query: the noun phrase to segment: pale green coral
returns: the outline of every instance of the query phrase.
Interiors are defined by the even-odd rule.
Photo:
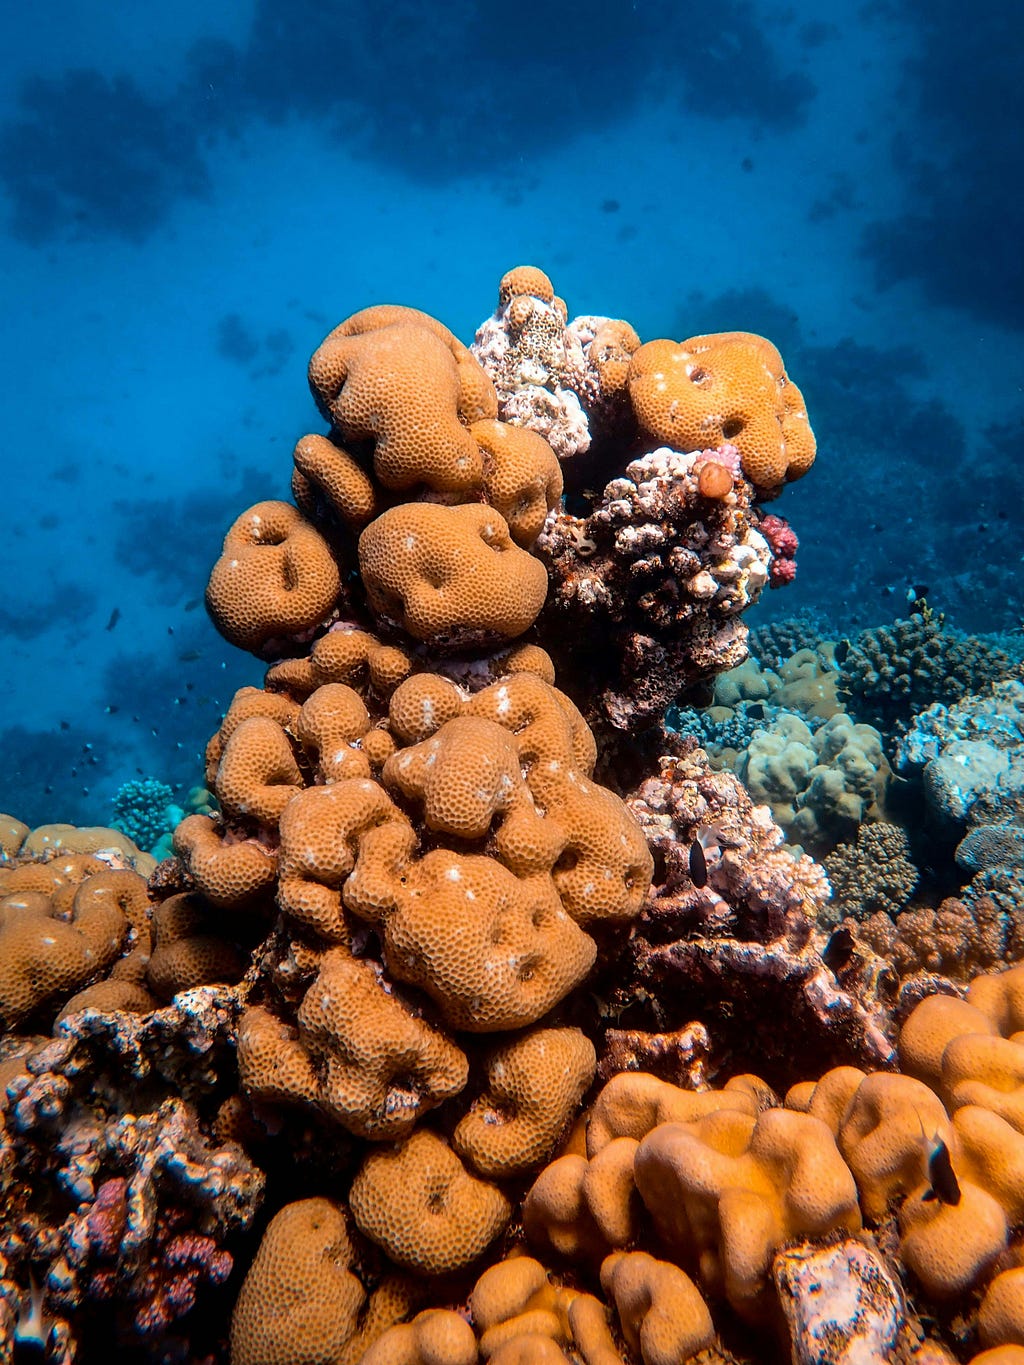
[[[789,840],[817,854],[829,850],[839,841],[853,839],[861,823],[883,818],[885,793],[892,774],[882,748],[882,736],[873,727],[855,723],[849,715],[838,713],[814,732],[798,715],[783,711],[763,730],[757,733],[741,758],[738,773],[755,802],[768,805]]]

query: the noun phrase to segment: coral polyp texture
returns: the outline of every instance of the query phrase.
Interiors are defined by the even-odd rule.
[[[882,735],[839,699],[887,697],[886,640],[860,637],[840,673],[831,645],[747,666],[746,608],[795,574],[796,532],[761,506],[810,469],[816,448],[800,394],[771,343],[747,332],[643,342],[628,321],[571,313],[540,268],[511,269],[470,347],[429,314],[391,304],[363,308],[331,331],[310,360],[309,385],[326,426],[293,445],[290,501],[261,501],[234,520],[208,581],[206,606],[224,637],[265,661],[263,684],[239,689],[205,748],[203,802],[177,811],[170,855],[158,864],[120,832],[0,821],[0,1360],[30,1340],[52,1360],[100,1360],[114,1345],[137,1358],[247,1365],[678,1365],[678,1361],[937,1362],[1014,1349],[1024,1323],[1024,983],[1024,920],[1009,904],[1021,815],[999,783],[980,787],[956,857],[982,881],[931,906],[920,900],[921,869],[886,804],[893,782]],[[938,763],[985,699],[966,696],[959,710],[919,716],[920,763]],[[157,827],[134,810],[169,795],[152,782],[128,793],[142,841]],[[924,616],[910,627],[928,660],[940,628]],[[728,669],[709,719],[686,713]],[[992,704],[1006,725],[1018,698],[1007,689]],[[908,716],[917,694],[894,689]]]

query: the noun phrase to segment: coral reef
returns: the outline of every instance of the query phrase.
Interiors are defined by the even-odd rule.
[[[234,520],[209,580],[206,606],[224,637],[267,661],[262,685],[239,689],[206,746],[204,775],[159,865],[116,831],[0,824],[0,1333],[37,1340],[52,1359],[96,1359],[110,1343],[139,1357],[262,1365],[496,1364],[663,1365],[684,1360],[938,1359],[1016,1341],[1024,1152],[1024,967],[997,970],[1024,953],[1014,873],[1022,811],[998,782],[983,790],[957,856],[977,882],[933,911],[907,906],[918,877],[900,828],[884,821],[890,773],[880,734],[838,699],[836,652],[824,642],[746,663],[745,608],[793,575],[796,534],[760,504],[809,469],[815,449],[801,397],[770,342],[743,332],[643,343],[627,322],[570,315],[542,270],[520,265],[500,281],[498,307],[470,348],[429,315],[393,304],[367,308],[335,327],[312,356],[308,379],[329,431],[301,436],[292,453],[292,502],[261,501]],[[123,793],[121,821],[147,843],[167,793],[146,782]],[[848,693],[866,698],[882,644],[861,639],[841,660]],[[960,660],[933,617],[920,615],[921,660]],[[728,669],[707,713],[687,712]]]
[[[937,702],[950,705],[1009,675],[1012,658],[996,644],[947,628],[942,618],[925,606],[890,626],[865,630],[848,644],[840,666],[839,690],[858,719],[878,725],[881,730],[892,730],[898,722],[909,722],[919,711]]]

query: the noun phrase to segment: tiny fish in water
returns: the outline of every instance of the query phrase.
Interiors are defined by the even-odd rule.
[[[190,612],[196,609],[200,603],[200,599],[195,598],[188,601],[183,608],[184,612]]]
[[[197,649],[191,649],[179,653],[178,657],[179,661],[187,663],[197,661],[201,656],[201,651]]]
[[[707,864],[704,850],[698,838],[694,839],[690,846],[688,863],[690,877],[695,887],[701,889],[707,885],[708,879]]]
[[[115,606],[112,611],[109,619],[105,628],[108,632],[113,630],[116,626],[120,618],[121,613],[119,607]]]
[[[922,1202],[938,1201],[947,1205],[959,1205],[961,1198],[961,1189],[952,1162],[948,1146],[944,1140],[940,1138],[936,1131],[929,1140],[925,1132],[924,1126],[919,1114],[919,1121],[926,1150],[929,1187],[922,1196]]]

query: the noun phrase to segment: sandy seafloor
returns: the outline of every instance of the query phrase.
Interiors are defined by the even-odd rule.
[[[766,331],[778,341],[805,396],[820,445],[814,472],[776,505],[802,537],[797,582],[749,614],[750,623],[814,605],[842,632],[894,618],[915,585],[970,630],[1007,629],[1018,623],[1022,553],[1019,471],[997,467],[1020,427],[1024,349],[1011,307],[964,307],[958,290],[912,278],[885,284],[862,243],[869,224],[916,211],[917,188],[904,156],[942,143],[914,100],[914,75],[923,37],[900,5],[860,7],[803,1],[752,10],[783,71],[808,76],[817,90],[792,127],[769,125],[755,113],[703,115],[654,80],[612,118],[560,120],[557,87],[544,107],[518,97],[516,11],[509,7],[508,80],[494,88],[495,117],[511,123],[522,151],[483,172],[452,173],[453,148],[436,177],[354,145],[302,110],[273,124],[250,110],[229,129],[212,125],[200,148],[208,183],[202,196],[174,198],[138,240],[73,216],[35,238],[3,236],[4,495],[1,728],[5,733],[0,806],[28,820],[106,821],[117,785],[135,775],[163,777],[178,789],[199,778],[198,752],[235,685],[260,678],[260,665],[223,644],[203,617],[202,591],[223,530],[249,501],[286,494],[292,442],[307,429],[323,429],[305,386],[305,360],[323,335],[347,314],[374,301],[398,301],[433,312],[467,340],[494,305],[499,275],[522,261],[543,266],[574,313],[626,316],[645,339],[735,328]],[[172,101],[189,47],[201,36],[245,43],[250,5],[58,3],[20,12],[1,60],[0,125],[17,123],[23,80],[91,66],[108,78],[126,72],[154,99]],[[616,108],[615,85],[566,59],[563,70],[596,109]],[[821,401],[815,389],[848,338],[861,348],[836,385]],[[812,377],[769,324],[776,313],[817,359]],[[936,406],[963,429],[949,442],[934,440]],[[131,178],[108,188],[132,217]],[[408,119],[383,88],[379,119]],[[728,72],[738,91],[758,77],[738,62]],[[16,203],[9,164],[0,213]],[[554,26],[581,20],[556,6]]]

